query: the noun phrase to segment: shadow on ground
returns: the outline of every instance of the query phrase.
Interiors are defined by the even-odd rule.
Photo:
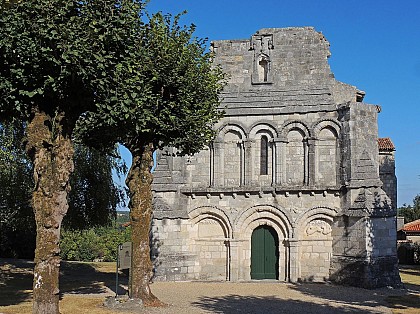
[[[400,275],[403,276],[405,275],[406,279],[407,277],[405,284],[404,282],[404,287],[408,290],[414,293],[420,293],[420,265],[400,265]]]
[[[202,297],[198,301],[191,303],[195,306],[201,309],[215,313],[287,313],[320,313],[324,314],[349,313],[373,313],[370,311],[366,311],[359,309],[353,309],[346,307],[334,307],[327,304],[319,304],[310,302],[306,302],[302,300],[280,299],[274,296],[264,297],[232,295],[228,295],[221,297]]]
[[[303,284],[295,284],[290,288],[312,297],[316,297],[328,301],[332,301],[339,304],[346,305],[362,306],[367,307],[374,308],[381,305],[388,305],[384,301],[385,297],[396,291],[396,290],[386,288],[382,289],[371,290],[353,287],[346,287],[346,293],[341,293],[342,289],[340,287],[333,284],[323,283],[307,283]]]
[[[420,313],[420,265],[400,265],[400,274],[404,282],[404,292],[399,295],[395,295],[389,296],[386,300],[393,309],[402,310],[396,313],[404,312],[404,310],[407,310],[407,313]]]
[[[64,294],[71,294],[75,295],[82,294],[102,294],[106,293],[115,295],[116,285],[116,277],[115,272],[104,272],[97,269],[91,264],[76,262],[66,262],[62,261],[60,268],[60,300]],[[32,261],[0,258],[0,306],[16,305],[31,299],[32,295],[33,272],[34,264]],[[126,288],[128,281],[128,277],[121,273],[119,276],[118,295],[125,295],[127,292]]]
[[[401,266],[400,271],[401,275],[405,274],[410,275],[415,278],[410,281],[406,281],[401,288],[395,289],[388,287],[373,290],[351,287],[346,287],[346,294],[336,292],[341,290],[335,284],[319,284],[315,283],[307,284],[295,284],[291,288],[311,297],[315,297],[343,305],[356,306],[361,306],[370,308],[374,311],[375,307],[380,306],[384,306],[396,309],[414,309],[412,313],[420,313],[420,283],[420,271],[420,267],[418,270],[412,267],[405,269]],[[418,312],[415,311],[418,308]]]
[[[33,267],[34,263],[30,261],[10,259],[0,259],[0,306],[4,306],[18,304],[26,301],[32,298]]]
[[[61,298],[63,294],[103,294],[112,291],[115,295],[116,285],[116,273],[103,272],[92,266],[92,264],[76,262],[62,262],[60,269],[60,286]],[[128,277],[120,273],[119,276],[118,295],[125,295],[127,291],[124,286],[128,284]]]

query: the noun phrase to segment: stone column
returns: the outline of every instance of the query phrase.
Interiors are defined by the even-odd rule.
[[[230,281],[231,281],[235,282],[239,280],[240,259],[240,243],[238,240],[230,239],[229,243],[230,247],[230,266],[229,264],[230,270]]]
[[[271,161],[272,165],[271,170],[271,185],[274,186],[276,185],[276,168],[277,170],[276,163],[277,163],[276,158],[276,146],[274,140],[270,142],[271,148],[271,152],[272,156]]]
[[[211,187],[215,185],[214,178],[215,180],[214,174],[215,168],[214,170],[215,164],[215,156],[214,147],[214,143],[211,143],[209,146],[209,153],[210,167],[209,180],[209,184]]]
[[[289,248],[289,281],[292,282],[297,282],[299,278],[299,243],[297,239],[290,239],[288,240]]]
[[[254,141],[249,139],[243,141],[243,149],[244,155],[243,153],[244,158],[242,158],[243,164],[242,162],[243,168],[242,166],[243,172],[243,177],[241,181],[241,185],[250,185],[253,179],[252,172],[253,174],[252,167],[252,149]]]
[[[304,180],[303,184],[305,185],[309,185],[309,150],[308,139],[304,139],[303,143],[304,151]]]
[[[315,143],[316,145],[316,140],[312,138],[307,140],[309,141],[307,143],[308,147],[308,180],[307,185],[312,186],[316,184],[315,180],[316,176],[316,156],[315,152],[316,148]]]
[[[218,186],[224,186],[224,142],[220,141],[218,141],[213,143],[214,149],[214,164],[213,185]]]
[[[232,239],[226,239],[224,242],[226,249],[226,281],[231,281],[231,274],[230,276],[231,270],[231,253],[230,240]]]

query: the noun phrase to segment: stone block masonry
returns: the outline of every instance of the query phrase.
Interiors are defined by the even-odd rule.
[[[152,228],[152,252],[155,268],[155,280],[198,280],[241,281],[255,278],[294,282],[333,280],[340,283],[371,288],[400,285],[396,255],[395,208],[396,194],[395,161],[392,150],[384,150],[378,142],[377,116],[380,107],[363,103],[364,92],[355,87],[335,80],[328,63],[329,43],[323,35],[310,27],[294,28],[269,28],[258,31],[248,40],[228,40],[214,41],[211,48],[215,55],[214,61],[229,75],[229,81],[221,96],[226,115],[216,126],[217,136],[209,147],[194,156],[177,157],[173,148],[168,147],[157,153],[158,162],[153,183],[155,212]]]

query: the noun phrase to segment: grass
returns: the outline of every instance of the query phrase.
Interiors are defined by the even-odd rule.
[[[386,300],[392,308],[392,312],[396,314],[416,314],[420,313],[420,265],[400,265],[400,276],[403,283],[408,292],[404,294],[396,296],[389,296]]]

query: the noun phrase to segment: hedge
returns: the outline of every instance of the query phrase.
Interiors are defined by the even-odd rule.
[[[98,227],[85,230],[62,230],[60,244],[60,255],[63,260],[80,261],[92,262],[93,261],[116,261],[117,257],[117,249],[119,244],[130,241],[131,239],[131,231],[130,227],[125,228],[117,227]]]

